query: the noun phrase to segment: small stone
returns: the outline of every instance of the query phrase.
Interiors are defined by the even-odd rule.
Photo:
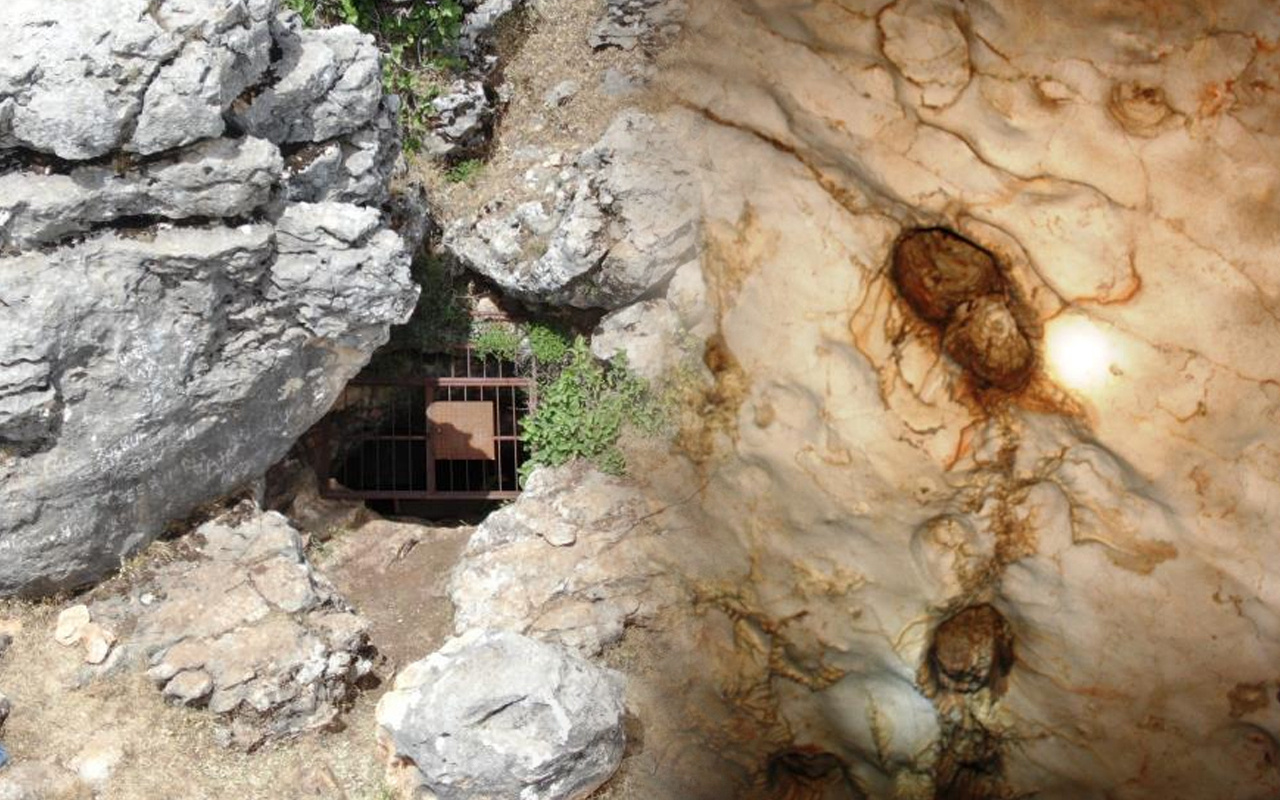
[[[548,91],[543,98],[544,107],[550,109],[562,106],[569,102],[580,90],[580,84],[573,80],[566,80],[557,84]]]
[[[383,696],[377,708],[380,741],[403,762],[411,762],[428,791],[450,798],[526,797],[544,800],[574,800],[588,796],[614,773],[620,763],[625,743],[622,675],[591,663],[566,649],[509,632],[472,630],[447,642],[439,651],[399,673],[394,690]],[[395,765],[390,778],[402,777]]]
[[[0,657],[3,657],[11,645],[13,640],[11,635],[4,633],[0,633]]]
[[[79,642],[83,628],[90,623],[91,615],[87,606],[80,604],[63,610],[59,615],[55,629],[54,638],[61,645],[70,647]]]
[[[86,663],[94,665],[100,664],[105,661],[117,639],[116,635],[111,631],[96,623],[89,623],[81,629],[80,641],[84,644],[86,652],[85,657]]]
[[[80,779],[94,787],[100,787],[108,781],[115,769],[126,755],[120,731],[115,730],[104,730],[95,734],[68,764],[79,775]]]
[[[184,705],[195,705],[204,699],[212,692],[214,685],[211,676],[203,670],[188,670],[179,674],[169,681],[163,691],[164,695]]]
[[[0,727],[3,727],[12,710],[12,702],[2,693],[0,693]]]

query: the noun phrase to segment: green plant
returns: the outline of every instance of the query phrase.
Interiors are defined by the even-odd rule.
[[[506,361],[515,362],[519,356],[522,339],[521,331],[513,324],[506,322],[483,322],[473,327],[470,340],[474,353],[482,358],[493,357]]]
[[[556,466],[576,458],[588,459],[605,472],[619,474],[625,471],[625,457],[618,446],[619,438],[627,428],[654,435],[665,422],[665,411],[650,391],[647,382],[632,373],[621,354],[610,363],[601,363],[594,358],[585,339],[579,335],[569,349],[566,361],[554,379],[541,386],[537,408],[526,418],[523,427],[524,437],[530,448],[531,458],[522,468],[524,477],[536,465]]]
[[[468,182],[475,178],[480,172],[483,167],[483,162],[477,159],[468,159],[455,164],[447,170],[445,176],[448,181],[452,183],[463,183]]]
[[[537,362],[544,379],[552,377],[569,354],[572,342],[569,336],[562,328],[542,323],[532,323],[527,327],[526,336],[533,359]]]
[[[285,0],[285,5],[298,13],[306,26],[313,26],[316,21],[316,17],[318,10],[318,0]]]

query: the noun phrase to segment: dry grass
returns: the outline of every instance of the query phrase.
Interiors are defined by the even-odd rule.
[[[602,89],[602,76],[611,67],[623,68],[637,64],[645,57],[638,52],[626,53],[613,49],[594,53],[587,42],[589,34],[603,13],[604,4],[598,0],[543,0],[520,21],[511,22],[499,42],[499,54],[504,63],[503,78],[512,99],[502,115],[492,153],[482,168],[467,182],[450,182],[446,176],[447,169],[425,156],[410,157],[410,176],[425,184],[442,218],[450,220],[468,218],[490,199],[500,198],[510,206],[533,197],[525,186],[524,173],[541,160],[529,157],[532,152],[564,153],[567,163],[600,138],[620,108],[640,102],[638,97],[611,98]],[[581,88],[563,107],[545,109],[544,97],[551,88],[566,80],[575,80]]]

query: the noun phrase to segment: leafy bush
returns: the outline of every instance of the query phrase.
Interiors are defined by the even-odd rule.
[[[511,362],[518,361],[523,337],[520,330],[513,324],[504,322],[484,322],[473,327],[472,334],[470,339],[473,351],[479,357],[492,357]]]
[[[571,339],[561,328],[541,323],[533,323],[528,326],[526,336],[532,356],[547,377],[553,377],[570,353]]]
[[[521,468],[525,477],[535,465],[557,466],[576,458],[588,459],[605,472],[621,475],[627,464],[617,441],[629,427],[643,433],[654,434],[663,426],[665,416],[661,405],[650,391],[647,382],[631,373],[622,354],[609,363],[601,363],[594,358],[585,339],[579,336],[567,351],[567,359],[555,377],[540,386],[537,408],[524,420],[523,435],[531,450],[531,459]]]
[[[464,10],[459,0],[420,0],[402,5],[380,0],[284,0],[288,6],[299,13],[306,25],[350,24],[374,36],[383,52],[383,81],[385,90],[400,95],[402,102],[401,125],[405,135],[405,148],[412,152],[420,147],[432,113],[431,102],[440,93],[440,75],[461,65],[454,51],[462,27]]]

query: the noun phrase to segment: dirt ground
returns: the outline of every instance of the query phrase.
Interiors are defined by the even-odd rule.
[[[334,582],[341,593],[371,622],[371,641],[386,660],[380,671],[390,674],[436,650],[453,631],[453,609],[448,597],[448,578],[474,528],[467,526],[443,527],[377,520],[325,544],[313,557],[313,563]]]

